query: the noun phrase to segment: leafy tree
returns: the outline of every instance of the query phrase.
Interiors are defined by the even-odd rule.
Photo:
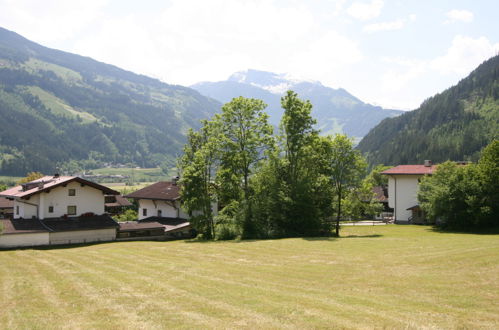
[[[346,195],[349,189],[353,189],[359,186],[367,165],[359,152],[353,148],[353,141],[345,135],[338,134],[333,137],[328,137],[327,144],[324,152],[329,162],[329,166],[328,170],[336,201],[336,235],[339,236],[339,222],[342,215],[342,202]]]
[[[192,220],[194,227],[198,229],[203,234],[205,238],[210,239],[215,236],[215,232],[212,206],[216,199],[216,191],[213,182],[216,172],[218,164],[218,144],[216,138],[218,135],[218,126],[215,122],[204,121],[204,125],[199,132],[195,132],[191,129],[188,133],[188,142],[184,147],[184,153],[179,162],[179,167],[182,171],[181,180],[182,187],[181,194],[184,208],[191,214],[199,212]]]
[[[131,209],[127,209],[121,214],[114,217],[115,220],[119,222],[134,221],[138,219],[138,215],[136,210]]]
[[[499,179],[499,142],[495,140],[483,150],[482,155],[478,164],[471,164],[464,166],[448,161],[439,165],[436,172],[431,176],[424,177],[421,181],[418,194],[418,198],[420,205],[430,220],[435,221],[440,225],[452,228],[490,227],[499,225],[497,215],[499,211],[498,207],[499,193],[498,183]]]
[[[219,141],[222,152],[220,167],[221,174],[218,178],[219,183],[223,186],[237,187],[241,201],[241,205],[245,207],[242,226],[242,233],[244,237],[254,236],[256,231],[252,217],[251,193],[249,180],[251,175],[259,162],[263,159],[265,152],[273,148],[272,126],[268,122],[268,116],[264,111],[266,106],[261,100],[238,97],[223,106],[221,115],[215,116],[215,121],[220,127]]]
[[[18,181],[18,184],[22,184],[30,182],[43,177],[44,176],[42,173],[38,172],[29,172],[26,177],[23,178]]]

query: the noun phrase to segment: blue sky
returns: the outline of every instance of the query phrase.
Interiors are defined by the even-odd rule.
[[[338,0],[280,1],[198,0],[142,1],[104,0],[0,0],[0,25],[46,46],[80,54],[136,72],[155,77],[168,83],[188,85],[201,81],[213,81],[224,80],[232,73],[250,68],[288,74],[296,78],[319,81],[328,86],[344,88],[364,101],[390,108],[414,109],[425,99],[455,84],[483,61],[499,53],[499,1],[487,0],[435,1],[367,0],[352,1]]]

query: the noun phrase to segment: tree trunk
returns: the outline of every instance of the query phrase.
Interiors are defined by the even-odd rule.
[[[340,220],[341,210],[341,196],[342,198],[341,187],[338,192],[338,210],[337,214],[336,229],[336,236],[339,237]]]

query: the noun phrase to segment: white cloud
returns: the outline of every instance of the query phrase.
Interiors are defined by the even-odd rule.
[[[468,23],[472,22],[474,18],[474,14],[470,11],[466,10],[462,10],[454,9],[446,13],[447,20],[443,23],[448,23],[461,22]]]
[[[452,44],[445,55],[437,57],[430,62],[430,68],[443,74],[453,74],[465,75],[467,74],[485,60],[495,55],[499,52],[499,43],[493,44],[485,37],[481,37],[476,39],[460,35],[458,35],[453,38]]]
[[[372,33],[382,31],[387,31],[398,30],[402,29],[405,25],[406,21],[405,19],[396,19],[398,20],[387,22],[383,22],[370,24],[365,26],[363,29],[364,32]]]
[[[99,25],[97,33],[79,40],[71,51],[92,57],[137,72],[146,74],[168,82],[188,85],[205,80],[223,80],[236,71],[248,68],[253,68],[278,72],[290,72],[308,78],[318,74],[324,76],[326,72],[333,75],[336,71],[361,59],[360,49],[356,43],[332,30],[320,29],[313,13],[305,6],[280,7],[271,1],[239,1],[219,0],[198,2],[191,0],[173,0],[168,6],[158,13],[147,16],[147,24],[143,24],[144,18],[134,15],[105,20]]]
[[[382,8],[384,4],[384,0],[373,0],[369,3],[359,2],[355,2],[347,9],[347,13],[351,16],[357,19],[362,20],[367,20],[375,18],[379,16]]]
[[[102,9],[107,4],[108,0],[47,0],[43,1],[33,0],[5,0],[0,2],[0,22],[2,22],[2,26],[10,29],[40,43],[49,43],[64,40],[71,38],[76,34],[97,20],[102,17]]]

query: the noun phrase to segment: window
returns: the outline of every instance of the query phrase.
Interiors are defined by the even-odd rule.
[[[147,216],[147,209],[145,208],[144,207],[142,212],[143,216]]]
[[[67,214],[70,215],[76,215],[77,210],[76,206],[68,206],[67,209]]]
[[[157,216],[160,217],[162,217],[162,210],[158,210],[157,212]]]
[[[16,206],[16,215],[19,215],[19,206]]]
[[[75,189],[68,189],[68,196],[75,196],[76,194],[76,193]]]
[[[54,211],[54,207],[53,206],[49,206],[48,208],[48,212],[51,213],[55,212]]]

